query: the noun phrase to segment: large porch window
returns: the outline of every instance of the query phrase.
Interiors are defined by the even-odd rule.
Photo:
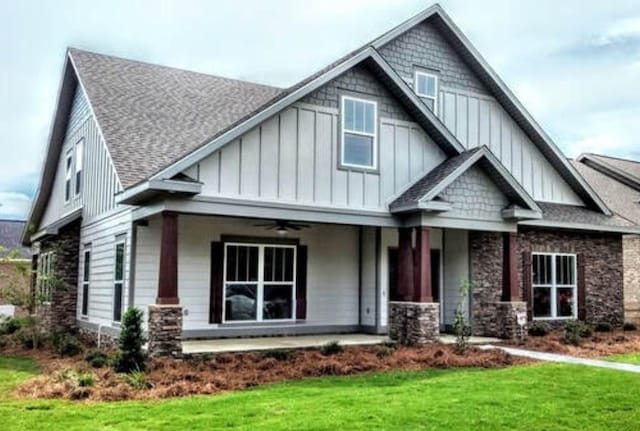
[[[242,322],[292,320],[295,315],[295,291],[296,247],[291,245],[259,244],[225,243],[224,290],[224,322]]]
[[[577,277],[576,254],[549,253],[532,253],[533,295],[533,319],[573,319],[577,317]]]

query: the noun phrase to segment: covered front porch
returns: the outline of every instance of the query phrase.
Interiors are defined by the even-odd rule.
[[[389,304],[406,300],[432,303],[437,310],[435,336],[452,325],[454,309],[460,305],[469,317],[470,299],[460,297],[459,290],[460,281],[469,279],[469,232],[461,229],[380,227],[298,222],[304,224],[299,230],[271,228],[272,220],[162,212],[136,224],[134,303],[146,311],[152,351],[155,337],[161,348],[173,337],[189,348],[227,349],[231,346],[241,349],[247,339],[252,339],[251,347],[274,345],[289,336],[292,344],[319,343],[338,334],[349,342],[386,339],[389,333]],[[413,291],[414,273],[416,286],[428,279],[421,290]],[[429,298],[417,298],[417,293],[429,291]],[[411,287],[404,286],[410,273]]]

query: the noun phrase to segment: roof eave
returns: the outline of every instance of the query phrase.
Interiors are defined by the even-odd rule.
[[[116,195],[116,203],[128,205],[141,205],[163,194],[189,196],[193,196],[202,193],[202,182],[184,181],[167,179],[165,180],[149,180],[121,192]]]

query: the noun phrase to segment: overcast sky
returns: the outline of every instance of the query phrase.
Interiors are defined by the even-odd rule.
[[[423,0],[310,0],[148,1],[112,0],[107,2],[56,0],[0,0],[0,50],[2,57],[0,72],[0,218],[26,218],[37,184],[61,75],[66,46],[70,46],[203,72],[281,86],[290,85],[351,50],[372,39],[432,4]],[[590,151],[640,159],[640,1],[558,0],[512,1],[443,0],[441,4],[531,113],[569,157]]]

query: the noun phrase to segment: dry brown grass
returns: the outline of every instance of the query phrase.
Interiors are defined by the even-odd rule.
[[[640,331],[626,331],[616,330],[611,332],[595,332],[589,337],[580,339],[580,345],[576,346],[564,344],[561,340],[563,333],[562,331],[555,331],[543,337],[537,337],[529,336],[524,343],[510,342],[506,344],[512,344],[522,348],[539,351],[555,353],[559,353],[588,358],[593,358],[619,354],[632,353],[640,352]]]
[[[380,346],[347,347],[342,353],[331,356],[325,356],[315,349],[292,351],[287,359],[280,361],[260,353],[218,354],[211,358],[178,361],[169,359],[151,361],[146,372],[147,389],[137,390],[127,383],[125,377],[117,374],[108,368],[94,370],[80,359],[59,359],[46,352],[39,352],[34,356],[43,367],[43,375],[27,381],[17,389],[16,395],[25,398],[59,398],[73,400],[98,400],[109,401],[139,399],[159,399],[200,394],[210,394],[243,389],[276,382],[323,376],[341,376],[388,370],[417,370],[429,368],[476,367],[493,368],[525,363],[523,359],[515,358],[499,351],[485,351],[471,349],[463,356],[454,353],[452,346],[434,344],[415,348],[401,347],[388,356],[379,355]],[[79,373],[93,372],[96,380],[92,387],[80,387],[74,377]],[[72,370],[61,374],[61,370]]]

